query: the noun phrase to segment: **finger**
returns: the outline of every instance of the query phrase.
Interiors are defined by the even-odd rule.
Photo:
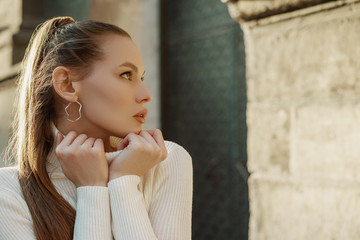
[[[64,138],[62,134],[58,132],[57,135],[57,137],[56,142],[58,146]]]
[[[93,147],[94,144],[96,140],[96,139],[91,137],[87,139],[86,139],[82,145],[81,146],[86,148],[90,148]]]
[[[119,150],[122,150],[128,146],[129,142],[129,136],[128,135],[120,142],[119,146]]]
[[[167,151],[164,140],[162,133],[159,129],[156,129],[154,132],[153,137],[154,139],[162,150],[163,150],[164,153],[167,153]]]
[[[135,144],[138,143],[144,144],[148,144],[148,142],[140,136],[136,134],[132,133],[129,133],[123,140],[120,144],[119,149],[120,150],[122,150],[128,147],[135,147]]]
[[[101,150],[104,151],[104,144],[102,139],[101,138],[97,138],[99,139],[96,139],[93,145],[93,148],[96,148]]]
[[[140,142],[145,145],[149,145],[150,144],[151,145],[144,137],[140,135],[141,131],[138,136],[137,134],[135,137],[136,138],[135,142],[136,141]],[[132,142],[134,142],[133,140]]]
[[[72,143],[72,145],[76,145],[79,146],[83,144],[86,140],[87,138],[88,140],[88,136],[85,134],[81,134],[77,136]]]
[[[139,135],[141,136],[149,143],[155,148],[160,148],[152,136],[146,131],[141,131]]]
[[[157,130],[155,129],[153,130],[144,130],[147,132],[152,136],[153,136],[155,131]]]
[[[64,138],[61,142],[60,145],[67,146],[68,146],[73,142],[77,135],[78,134],[74,131],[70,131]]]

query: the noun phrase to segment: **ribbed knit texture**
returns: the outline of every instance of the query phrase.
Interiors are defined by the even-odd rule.
[[[133,175],[122,176],[109,182],[108,187],[90,186],[76,188],[74,184],[66,178],[61,169],[60,164],[54,152],[49,155],[47,168],[53,183],[58,191],[76,210],[76,218],[74,234],[74,239],[99,240],[115,239],[144,240],[149,239],[174,240],[191,239],[191,220],[193,181],[192,172],[192,160],[187,151],[179,145],[169,141],[165,141],[168,152],[168,157],[141,177]],[[9,167],[0,169],[0,239],[13,240],[35,240],[31,216],[22,194],[17,176],[17,167]],[[122,151],[118,151],[107,155],[113,157]]]
[[[90,187],[77,187],[77,210],[74,233],[74,239],[112,239],[111,231],[110,212],[110,207],[108,189],[109,188],[96,186]]]

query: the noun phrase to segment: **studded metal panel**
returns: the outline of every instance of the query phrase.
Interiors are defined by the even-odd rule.
[[[245,69],[245,59],[242,33],[238,24],[232,21],[224,4],[217,0],[186,0],[172,1],[168,0],[163,11],[164,16],[166,37],[164,66],[166,70],[164,77],[164,86],[163,127],[165,131],[165,137],[182,145],[189,151],[193,158],[194,172],[194,187],[193,228],[192,237],[197,240],[220,239],[248,239],[248,227],[249,211],[246,160],[246,124],[245,120],[246,102]]]

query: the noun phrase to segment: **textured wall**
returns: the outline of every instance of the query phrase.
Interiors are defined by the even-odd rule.
[[[283,240],[342,239],[351,240],[360,238],[360,219],[357,215],[360,211],[360,146],[360,45],[360,1],[337,1],[322,4],[292,12],[251,21],[242,21],[241,25],[245,33],[248,106],[247,111],[248,137],[248,165],[251,176],[249,180],[250,204],[250,240]]]
[[[0,154],[4,150],[7,144],[10,133],[9,125],[11,124],[13,106],[15,94],[15,85],[13,81],[13,77],[17,72],[20,66],[16,65],[12,65],[12,60],[13,48],[12,44],[13,40],[13,35],[18,31],[21,21],[21,7],[22,5],[20,0],[2,0],[0,3],[0,57],[1,62],[0,67]],[[1,161],[0,161],[0,168],[5,164]]]
[[[13,48],[12,49],[13,34],[17,32],[21,23],[22,16],[21,15],[21,10],[22,4],[20,0],[0,0],[0,20],[1,18],[0,25],[0,58],[1,62],[0,67],[0,83],[6,79],[10,76],[14,74],[15,69],[12,64],[12,60]]]

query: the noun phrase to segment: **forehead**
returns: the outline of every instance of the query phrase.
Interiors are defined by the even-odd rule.
[[[142,72],[144,68],[142,58],[139,50],[133,41],[129,37],[123,36],[116,34],[109,34],[99,38],[99,47],[103,52],[104,56],[103,60],[105,64],[109,64],[109,66],[118,66],[125,62],[129,62],[133,64]]]

